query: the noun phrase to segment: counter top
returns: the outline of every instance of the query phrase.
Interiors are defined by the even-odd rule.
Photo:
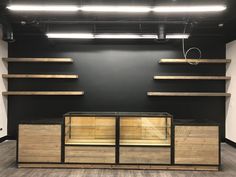
[[[63,115],[66,116],[78,115],[85,116],[99,116],[97,115],[102,116],[152,116],[150,117],[155,116],[163,116],[172,117],[172,115],[166,112],[69,112]]]
[[[34,120],[23,120],[18,123],[20,124],[63,124],[63,118],[61,117],[57,117],[59,118],[46,118]]]
[[[164,112],[69,112],[65,114],[64,113],[64,117],[69,116],[112,116],[125,116],[129,117],[129,116],[133,117],[138,116],[136,117],[141,116],[145,117],[146,116],[155,117],[155,116],[159,117],[163,116],[164,117],[171,117],[172,119],[172,115],[168,113]],[[173,124],[176,125],[220,125],[218,122],[207,119],[174,119],[173,117]],[[64,122],[64,120],[63,115],[62,117],[44,118],[41,119],[39,118],[32,120],[28,120],[26,119],[19,122],[19,124],[63,124]]]
[[[220,125],[218,122],[207,119],[173,119],[174,126],[175,125]]]

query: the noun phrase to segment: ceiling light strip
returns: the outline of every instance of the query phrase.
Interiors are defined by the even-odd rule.
[[[79,8],[79,10],[87,12],[120,12],[137,13],[144,13],[151,12],[152,10],[152,8],[144,6],[83,6]]]
[[[209,5],[207,6],[161,6],[153,8],[154,13],[155,12],[162,13],[188,13],[205,12],[217,12],[224,11],[226,8],[226,6],[222,5]]]
[[[150,12],[163,13],[187,13],[206,12],[217,12],[224,11],[227,7],[224,5],[195,5],[177,6],[171,5],[173,6],[156,6],[152,8],[153,7],[143,6],[91,6],[86,6],[66,5],[10,5],[6,8],[12,11],[29,11],[56,12],[67,12],[74,11],[95,12],[115,12],[136,13],[146,13]]]
[[[91,33],[48,33],[46,34],[48,38],[59,39],[158,39],[158,36],[155,34],[140,34],[142,35],[136,34],[97,34],[95,35]],[[168,39],[185,39],[189,38],[190,35],[188,34],[167,34],[166,37]]]
[[[61,39],[59,38],[66,39],[93,39],[94,37],[95,36],[91,33],[48,33],[46,34],[48,38],[54,38],[54,39],[58,38]]]
[[[9,5],[11,6],[7,6],[7,10],[8,9],[12,11],[38,11],[51,12],[49,11],[54,12],[66,12],[73,11],[77,11],[80,9],[77,6],[73,5],[49,5],[51,6],[45,5]]]

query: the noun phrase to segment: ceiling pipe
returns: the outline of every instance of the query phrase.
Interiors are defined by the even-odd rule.
[[[2,29],[2,40],[6,41],[7,42],[12,42],[16,41],[14,39],[13,30],[11,24],[10,25],[9,20],[6,15],[4,10],[1,11],[0,12],[0,25]],[[1,7],[0,9],[1,10]]]
[[[72,21],[50,20],[37,20],[38,23],[43,24],[177,24],[184,25],[188,23],[185,21],[157,21],[151,20],[153,21],[147,20],[140,20],[134,21],[134,20],[110,21],[104,21],[90,20]],[[17,23],[21,23],[21,21],[17,21],[19,22],[14,22]]]

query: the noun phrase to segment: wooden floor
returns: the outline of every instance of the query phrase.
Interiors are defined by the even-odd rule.
[[[196,172],[188,171],[157,171],[151,170],[153,171],[145,170],[147,171],[141,170],[112,170],[106,169],[108,170],[99,169],[101,170],[95,169],[56,169],[32,169],[22,168],[20,169],[16,168],[15,158],[16,154],[16,141],[7,141],[0,144],[0,177],[236,177],[236,149],[226,144],[222,144],[222,171],[218,172],[208,172],[194,171]]]

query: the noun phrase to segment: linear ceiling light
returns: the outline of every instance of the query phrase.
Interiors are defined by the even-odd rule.
[[[157,37],[157,35],[146,35],[130,34],[99,34],[94,36],[96,37],[94,38],[99,39],[156,39]]]
[[[53,12],[57,12],[61,11],[63,12],[78,11],[78,7],[73,5],[9,5],[11,6],[7,6],[7,9],[14,11],[38,11]]]
[[[158,36],[155,34],[140,34],[142,35],[136,34],[97,34],[95,35],[91,33],[48,33],[46,34],[48,38],[61,39],[158,39]],[[167,34],[166,37],[168,39],[186,39],[191,35],[187,34]]]
[[[143,6],[83,6],[78,9],[82,11],[95,12],[120,12],[137,13],[143,13],[152,11],[153,10],[149,7]]]
[[[7,6],[8,9],[14,11],[43,11],[48,12],[53,11],[51,12],[58,11],[66,12],[69,11],[75,11],[96,12],[115,12],[136,13],[145,13],[149,12],[164,13],[186,13],[207,12],[217,12],[225,10],[227,7],[224,5],[205,5],[174,6],[156,6],[152,8],[153,7],[143,6],[97,6],[89,5],[85,6],[67,5],[11,5]]]
[[[227,7],[224,5],[217,5],[195,6],[191,5],[193,6],[158,6],[153,8],[154,13],[155,12],[162,13],[189,13],[206,12],[217,12],[224,11]]]
[[[168,39],[188,39],[190,35],[188,34],[167,34],[166,37]]]
[[[95,36],[91,33],[48,33],[46,34],[48,38],[53,38],[57,39],[55,38],[61,39],[59,38],[66,39],[93,39],[94,37]]]

